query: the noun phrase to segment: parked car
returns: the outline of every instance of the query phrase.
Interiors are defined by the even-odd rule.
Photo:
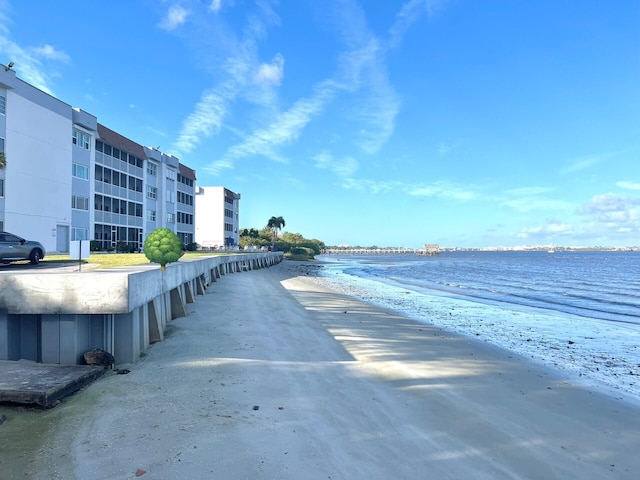
[[[8,263],[14,261],[25,260],[29,260],[31,264],[36,265],[45,257],[45,250],[42,244],[36,241],[27,240],[16,235],[6,232],[0,232],[0,263]]]

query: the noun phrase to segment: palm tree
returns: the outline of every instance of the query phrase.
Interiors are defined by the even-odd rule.
[[[273,216],[268,220],[267,227],[271,229],[273,232],[273,243],[275,247],[275,242],[277,238],[277,234],[280,229],[285,226],[285,221],[282,216],[277,217]]]

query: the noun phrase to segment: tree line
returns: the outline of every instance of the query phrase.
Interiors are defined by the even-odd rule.
[[[283,251],[286,258],[301,260],[314,258],[314,256],[320,254],[325,247],[324,242],[316,239],[309,239],[298,233],[285,232],[279,233],[286,224],[284,218],[280,216],[273,216],[268,221],[266,225],[261,229],[251,228],[245,228],[240,231],[239,244],[244,250],[252,247],[259,248],[267,248],[276,251]]]

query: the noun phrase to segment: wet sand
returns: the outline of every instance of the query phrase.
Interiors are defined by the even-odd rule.
[[[128,375],[108,375],[48,412],[3,411],[8,418],[0,428],[0,469],[8,478],[61,479],[126,479],[139,477],[157,479],[353,479],[425,478],[522,479],[636,479],[640,470],[640,407],[574,385],[562,374],[478,341],[414,321],[332,291],[307,274],[306,264],[285,262],[272,268],[224,276],[187,308],[189,316],[171,322],[166,341],[154,345]]]

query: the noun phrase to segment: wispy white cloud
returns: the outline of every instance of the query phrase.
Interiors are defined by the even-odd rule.
[[[524,196],[527,197],[535,195],[540,195],[552,192],[554,190],[549,187],[522,187],[506,190],[505,193],[512,196],[516,196],[520,197]]]
[[[375,37],[368,29],[366,17],[357,3],[352,0],[342,3],[334,8],[335,18],[347,50],[341,53],[335,74],[314,84],[309,95],[297,99],[287,108],[281,109],[275,88],[281,85],[284,74],[284,57],[277,53],[270,62],[257,62],[257,42],[266,37],[266,25],[279,25],[279,18],[268,1],[257,2],[258,9],[248,17],[243,42],[225,62],[223,68],[229,76],[223,88],[216,86],[205,92],[193,112],[185,120],[175,147],[180,151],[189,152],[194,150],[204,137],[218,133],[231,108],[231,104],[241,99],[267,108],[269,121],[247,133],[240,142],[229,147],[222,157],[205,168],[211,173],[230,169],[242,158],[260,156],[279,162],[287,162],[286,157],[280,150],[298,140],[307,125],[325,112],[329,105],[340,95],[346,95],[346,100],[340,104],[341,111],[353,127],[349,137],[363,153],[374,154],[391,138],[395,128],[395,118],[400,110],[401,102],[390,81],[386,70],[385,57],[389,50],[389,42]],[[399,14],[398,21],[403,24],[394,30],[394,43],[401,41],[403,33],[420,16],[413,13],[413,9],[420,9],[428,14],[436,1],[409,2],[404,13]],[[209,8],[217,12],[222,4],[214,1]]]
[[[11,17],[10,19],[9,13],[11,10],[11,6],[7,0],[0,0],[0,35],[9,35],[9,29],[8,27],[11,22]]]
[[[585,228],[589,228],[594,232],[609,232],[628,235],[628,234],[634,232],[640,236],[640,196],[636,197],[630,196],[619,196],[608,192],[607,194],[597,195],[593,197],[579,208],[577,213],[585,217],[587,221]]]
[[[622,152],[606,152],[608,153],[596,154],[578,158],[573,160],[560,170],[560,175],[566,175],[589,169],[605,160],[613,158],[620,154]]]
[[[303,181],[290,175],[285,175],[283,179],[282,178],[282,183],[290,188],[298,190],[302,190],[306,188],[307,184]]]
[[[158,26],[164,30],[171,31],[175,29],[186,22],[187,18],[191,13],[190,11],[179,4],[175,4],[170,6],[165,17],[161,20]]]
[[[359,166],[358,161],[352,157],[348,156],[340,159],[337,159],[327,152],[322,152],[314,157],[315,165],[317,168],[329,170],[341,177],[348,177],[354,174],[357,170]]]
[[[618,218],[622,215],[627,215],[631,214],[633,216],[638,213],[637,208],[640,204],[640,197],[619,196],[608,192],[607,194],[597,195],[593,197],[579,208],[578,213],[586,215],[598,216],[604,219],[609,218],[613,215]]]
[[[257,85],[279,86],[282,80],[285,60],[283,56],[278,53],[272,60],[270,63],[264,63],[259,66],[255,75],[254,76],[254,83],[259,84]]]
[[[387,142],[395,128],[395,119],[400,109],[400,101],[388,78],[384,60],[387,51],[368,29],[363,11],[353,2],[347,2],[347,8],[337,8],[340,30],[349,49],[341,54],[336,75],[315,83],[311,95],[297,99],[290,107],[280,112],[266,125],[253,131],[240,143],[229,148],[224,157],[216,163],[227,168],[243,157],[259,155],[281,162],[284,158],[276,150],[298,139],[303,129],[315,118],[323,113],[331,102],[341,93],[347,93],[352,97],[341,106],[347,110],[346,117],[358,126],[354,136],[354,142],[365,153],[374,154]],[[274,86],[279,85],[282,79],[284,58],[277,54],[269,64],[260,64],[253,79]],[[245,94],[249,100],[253,99],[258,93]],[[245,64],[244,59],[239,59],[241,65]],[[191,138],[191,144],[197,139]]]
[[[284,157],[275,153],[274,148],[288,144],[297,139],[302,130],[311,120],[315,116],[322,111],[327,103],[334,98],[341,86],[332,81],[322,81],[314,87],[314,94],[308,98],[302,98],[295,102],[291,108],[276,117],[276,119],[264,128],[252,132],[243,142],[232,147],[227,151],[226,160],[231,161],[250,156],[261,155],[280,162],[284,161]]]
[[[616,182],[616,187],[617,186],[624,189],[635,190],[640,190],[640,183],[635,183],[627,181],[618,181],[620,182]]]
[[[516,199],[504,200],[501,203],[502,206],[508,207],[519,212],[530,212],[536,210],[550,210],[554,212],[570,210],[570,209],[574,208],[574,203],[566,202],[559,200],[538,199],[516,198]]]
[[[518,212],[528,212],[536,210],[563,211],[569,211],[575,208],[574,204],[566,201],[548,197],[555,190],[548,187],[531,186],[533,187],[523,187],[506,190],[503,195],[495,199],[497,204],[510,208]]]
[[[526,239],[533,239],[539,241],[549,241],[558,235],[569,235],[573,233],[574,229],[573,225],[552,220],[548,220],[545,224],[529,227],[522,228],[519,232],[515,234],[515,238]]]
[[[355,132],[355,144],[367,154],[376,154],[393,134],[395,127],[395,118],[400,110],[401,102],[389,79],[385,63],[386,56],[388,52],[388,42],[378,38],[369,30],[364,12],[353,2],[346,2],[347,8],[340,4],[338,20],[343,40],[349,48],[340,57],[338,78],[347,88],[352,98],[345,104],[347,117],[360,127]]]
[[[445,156],[457,149],[461,142],[457,141],[455,142],[441,142],[438,147],[438,154],[442,156]]]
[[[220,0],[212,0],[209,6],[209,10],[210,10],[216,13],[219,12],[222,6],[222,1]]]
[[[0,17],[0,53],[2,57],[7,59],[6,63],[13,61],[14,65],[13,69],[18,73],[21,79],[47,93],[53,95],[52,78],[58,76],[57,65],[61,63],[68,63],[70,59],[69,55],[51,45],[46,44],[42,46],[20,46],[11,39],[9,27],[11,20],[5,12],[10,11],[5,3],[0,3]]]
[[[167,133],[166,132],[153,127],[149,125],[145,125],[144,129],[150,132],[155,136],[162,137],[166,137]]]
[[[593,166],[598,163],[599,159],[596,157],[589,157],[587,158],[579,159],[566,166],[560,170],[560,174],[564,175],[587,169]]]
[[[429,17],[434,17],[442,8],[447,2],[447,0],[409,0],[404,4],[396,15],[395,20],[389,31],[389,43],[392,48],[398,46],[406,33],[414,23],[420,19],[425,14]]]
[[[50,45],[46,44],[40,47],[35,47],[32,49],[35,55],[42,58],[59,61],[66,63],[70,61],[70,57],[64,52],[57,49]]]
[[[399,181],[378,181],[363,179],[346,178],[341,181],[342,187],[350,190],[365,191],[373,194],[396,193],[400,192],[410,196],[421,197],[431,197],[449,199],[460,201],[470,201],[478,198],[479,194],[470,187],[455,184],[448,182],[440,181],[429,183],[411,183]]]
[[[267,7],[260,9],[267,12],[265,21],[255,15],[251,15],[239,41],[233,38],[227,38],[224,49],[228,50],[229,54],[225,61],[220,65],[219,70],[225,77],[219,84],[205,91],[191,113],[183,121],[178,137],[172,146],[180,154],[189,153],[196,149],[203,139],[219,133],[235,101],[243,100],[269,108],[274,100],[272,89],[278,86],[283,77],[284,57],[277,53],[270,63],[262,63],[258,60],[257,41],[265,35],[266,22],[270,24],[279,21]],[[233,168],[234,154],[224,156],[203,169],[212,174]],[[264,151],[268,153],[268,157],[283,161],[281,157],[270,148],[265,147]],[[241,135],[246,139],[247,135]]]
[[[285,58],[279,53],[274,56],[270,63],[262,63],[256,66],[251,84],[246,87],[242,92],[242,98],[247,101],[264,109],[270,111],[263,117],[271,119],[274,112],[277,114],[277,109],[278,99],[277,90],[280,86],[284,75],[284,68]]]
[[[205,172],[215,176],[219,175],[226,170],[233,169],[233,163],[229,160],[217,160],[203,167],[202,170]]]
[[[224,117],[228,109],[228,103],[236,96],[238,88],[232,83],[228,83],[203,93],[193,112],[187,117],[183,123],[178,139],[174,142],[173,146],[179,153],[189,153],[197,147],[203,136],[209,136],[215,133],[219,132]]]
[[[404,184],[398,181],[378,181],[363,179],[346,178],[341,181],[341,186],[346,189],[351,190],[362,191],[374,194],[379,194],[388,193],[403,188]]]
[[[355,120],[362,125],[355,143],[365,152],[371,154],[376,154],[392,135],[395,129],[395,119],[400,109],[400,101],[398,96],[388,80],[387,74],[379,66],[371,67],[367,79],[367,84],[363,91],[364,94],[357,101],[351,116]]]
[[[512,209],[518,212],[528,212],[536,210],[547,210],[556,212],[561,211],[568,211],[574,208],[574,204],[573,203],[560,200],[540,198],[524,198],[504,199],[500,202],[501,205]]]
[[[411,186],[407,186],[407,194],[414,196],[438,197],[466,201],[472,200],[477,198],[478,194],[466,187],[440,181],[429,184],[420,184]]]
[[[593,197],[572,212],[579,215],[573,223],[552,219],[548,219],[544,224],[523,228],[514,237],[528,240],[535,243],[553,242],[558,237],[571,235],[575,238],[587,238],[591,240],[598,237],[603,242],[611,242],[615,238],[628,238],[628,234],[635,232],[640,234],[640,197],[623,196],[607,193]],[[552,200],[542,200],[528,199],[537,208],[556,211]],[[522,207],[519,211],[529,211],[535,209],[528,207]],[[564,205],[569,208],[569,203]]]

